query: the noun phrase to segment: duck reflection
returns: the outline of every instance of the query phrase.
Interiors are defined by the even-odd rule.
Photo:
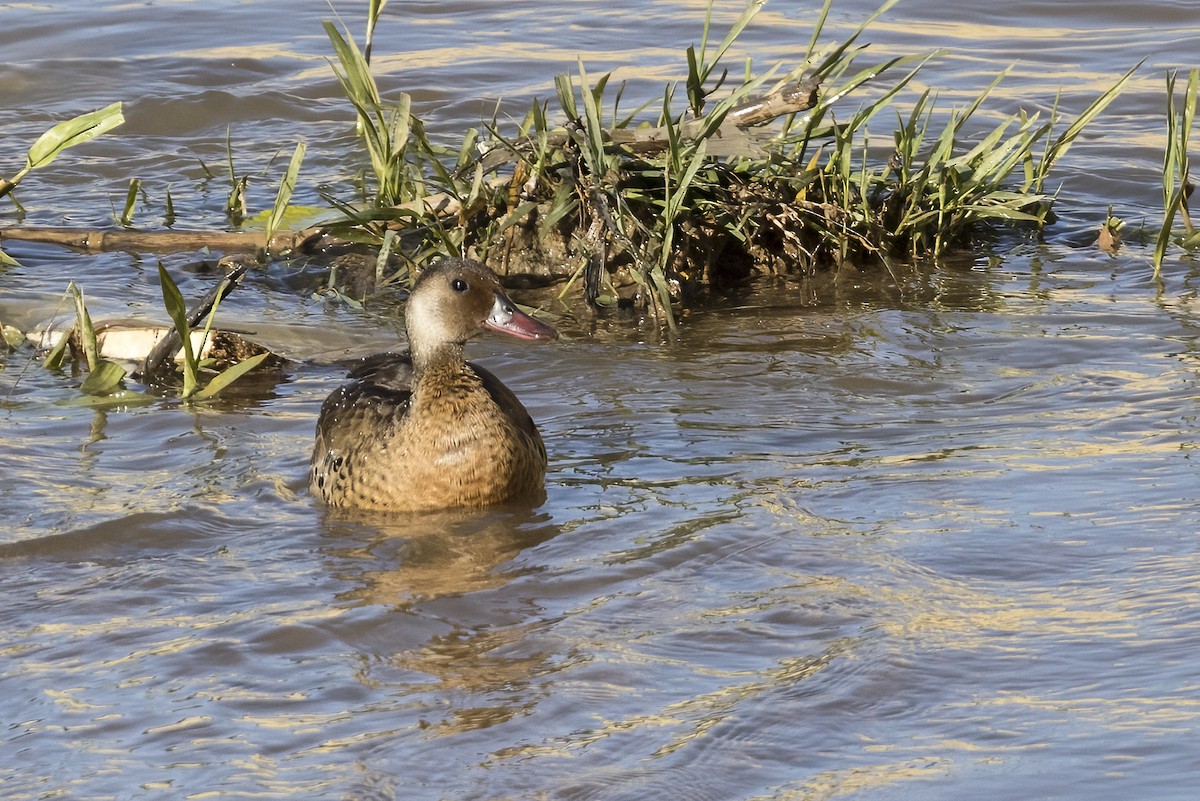
[[[360,585],[359,589],[342,595],[341,599],[403,608],[420,601],[502,586],[514,573],[497,569],[525,549],[546,541],[559,531],[547,515],[523,507],[501,508],[485,511],[453,510],[399,516],[365,511],[343,511],[326,518],[327,533],[342,544],[334,551],[343,568],[354,572],[338,576]]]
[[[538,636],[549,624],[539,609],[510,590],[511,582],[538,569],[515,561],[519,554],[552,538],[560,529],[547,514],[523,508],[500,507],[483,512],[450,511],[401,517],[368,512],[339,513],[326,519],[326,533],[335,544],[327,552],[335,576],[355,586],[337,597],[345,604],[379,607],[379,614],[370,615],[372,631],[354,637],[364,652],[360,680],[373,686],[392,684],[418,706],[436,698],[422,724],[432,734],[448,734],[490,727],[527,713],[540,697],[529,689],[536,678],[560,669],[555,663],[562,654]],[[433,677],[433,684],[416,676]]]

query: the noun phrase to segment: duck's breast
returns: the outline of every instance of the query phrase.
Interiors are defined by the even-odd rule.
[[[542,491],[546,462],[545,448],[529,414],[513,393],[485,369],[465,364],[461,370],[424,376],[412,393],[387,380],[394,374],[377,366],[332,394],[321,411],[312,465],[312,487],[315,494],[331,505],[394,510],[414,510],[487,505]]]

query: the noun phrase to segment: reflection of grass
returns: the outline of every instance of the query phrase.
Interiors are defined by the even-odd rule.
[[[1153,257],[1154,275],[1158,277],[1166,250],[1171,241],[1188,250],[1200,250],[1200,236],[1190,216],[1189,199],[1194,188],[1190,175],[1190,161],[1188,153],[1191,132],[1196,116],[1200,70],[1194,68],[1189,74],[1187,85],[1177,108],[1176,90],[1177,74],[1173,72],[1167,74],[1167,145],[1164,156],[1162,176],[1164,207],[1164,219],[1157,238]],[[1173,230],[1177,215],[1183,223],[1182,232]]]

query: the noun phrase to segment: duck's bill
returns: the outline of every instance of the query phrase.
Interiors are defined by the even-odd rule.
[[[532,340],[555,339],[558,335],[557,331],[550,325],[522,312],[509,298],[497,295],[492,311],[483,324],[486,328],[511,335],[518,338]]]

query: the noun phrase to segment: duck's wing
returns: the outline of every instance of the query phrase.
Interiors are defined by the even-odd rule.
[[[411,356],[408,352],[386,352],[371,355],[361,359],[351,369],[348,376],[350,380],[392,391],[411,394],[413,379],[413,366]]]
[[[477,374],[482,381],[485,389],[504,414],[521,430],[530,436],[544,452],[544,447],[539,433],[534,422],[526,409],[514,393],[496,377],[483,367],[473,362],[468,362],[468,366]]]
[[[384,435],[402,424],[408,413],[412,382],[412,364],[408,354],[384,353],[364,358],[351,369],[348,381],[331,393],[323,403],[317,424],[314,448],[310,469],[310,489],[330,505],[354,505],[350,476],[360,462],[363,453],[369,453]]]
[[[408,412],[411,394],[413,369],[410,356],[406,353],[382,353],[363,358],[349,372],[349,380],[329,395],[322,406],[317,428],[318,442],[317,449],[338,451],[351,446],[362,436],[360,431],[378,431],[401,420]]]

